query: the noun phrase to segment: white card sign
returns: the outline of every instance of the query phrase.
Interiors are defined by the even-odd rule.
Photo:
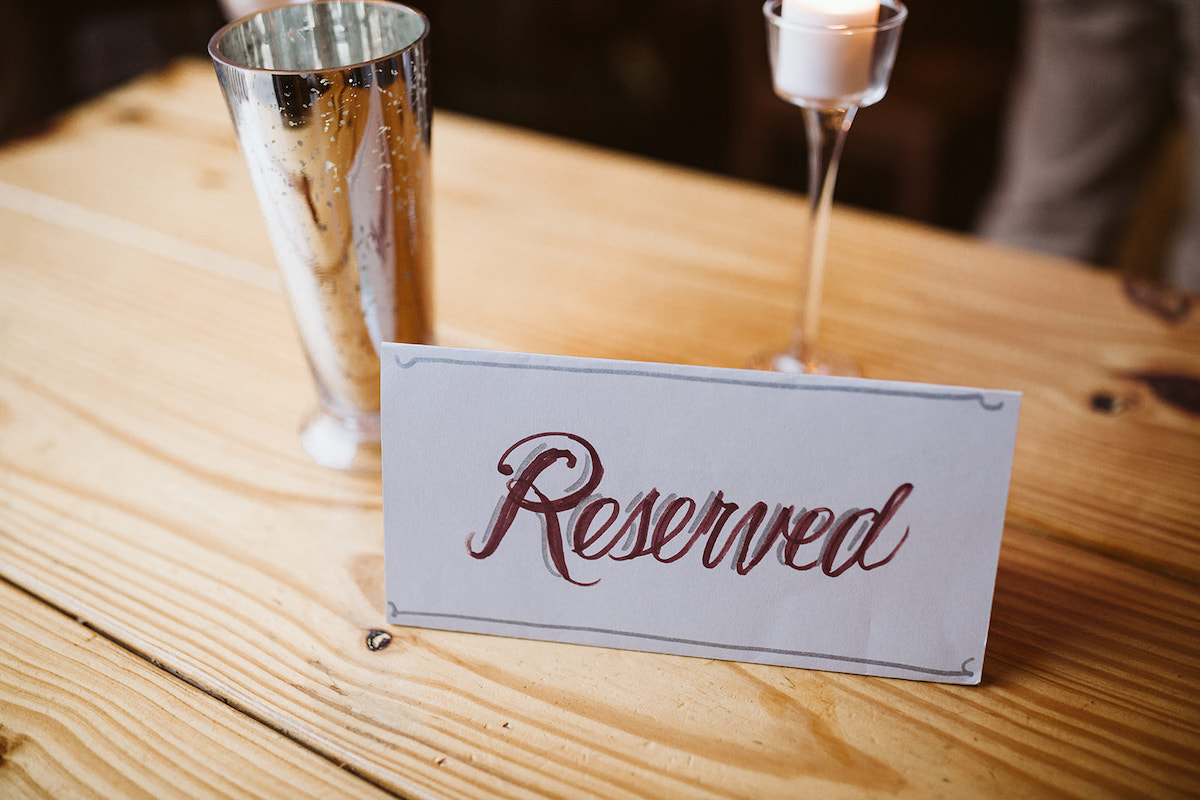
[[[984,655],[1018,419],[1020,394],[967,388],[390,344],[383,351],[383,485],[388,619],[396,624],[951,683],[978,684]]]

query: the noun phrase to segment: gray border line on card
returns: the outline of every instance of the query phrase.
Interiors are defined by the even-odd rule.
[[[449,613],[409,611],[400,611],[392,601],[388,601],[390,621],[394,624],[404,624],[396,619],[425,617],[439,619],[449,619],[538,629],[567,631],[602,634],[628,638],[649,640],[727,650],[737,652],[758,653],[824,660],[897,669],[922,674],[941,677],[974,677],[975,673],[966,667],[974,658],[967,658],[958,670],[946,670],[857,657],[745,645],[735,645],[673,637],[584,626],[528,622]]]
[[[657,378],[703,383],[769,388],[774,389],[863,394],[917,398],[930,400],[975,401],[986,411],[999,411],[1006,405],[1003,400],[990,404],[982,392],[933,392],[838,385],[814,385],[735,378],[725,378],[678,374],[647,369],[576,367],[540,364],[519,364],[480,360],[418,356],[405,362],[397,355],[394,360],[400,369],[409,369],[421,363],[436,363],[470,366],[590,374],[615,375]]]

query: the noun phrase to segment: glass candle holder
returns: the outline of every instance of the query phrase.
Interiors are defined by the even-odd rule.
[[[809,189],[798,315],[788,346],[779,352],[765,354],[756,359],[754,366],[784,372],[858,376],[860,369],[849,360],[822,352],[818,346],[818,332],[832,199],[842,148],[857,110],[881,100],[886,92],[907,10],[899,0],[769,0],[762,6],[768,33],[768,50],[775,93],[783,100],[803,109],[808,149]]]

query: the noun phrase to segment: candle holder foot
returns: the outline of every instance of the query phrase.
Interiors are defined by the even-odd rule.
[[[788,352],[774,353],[763,352],[753,357],[748,364],[748,368],[790,374],[807,374],[846,377],[862,377],[861,368],[853,360],[836,354],[818,353],[812,357],[805,359]]]

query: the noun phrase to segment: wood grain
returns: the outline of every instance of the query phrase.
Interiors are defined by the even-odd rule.
[[[1021,388],[1025,402],[983,686],[954,687],[394,627],[386,650],[367,649],[368,632],[383,626],[380,481],[328,473],[305,460],[295,430],[313,392],[209,67],[191,61],[76,113],[51,136],[0,153],[0,553],[0,575],[153,659],[236,709],[390,790],[414,797],[1136,797],[1189,797],[1200,790],[1200,599],[1197,520],[1200,428],[1196,419],[1161,403],[1115,372],[1149,365],[1199,373],[1195,320],[1171,327],[1128,306],[1115,281],[1072,266],[840,209],[835,224],[826,326],[830,343],[860,359],[871,376]],[[443,114],[435,129],[439,314],[445,342],[637,359],[735,365],[788,326],[793,239],[781,234],[801,213],[797,198]],[[1098,387],[1135,397],[1124,415],[1098,416],[1087,404]]]
[[[9,800],[24,798],[250,798],[351,796],[369,799],[391,796],[210,697],[6,583],[0,582],[0,759],[0,795]]]
[[[390,648],[368,652],[363,636],[382,621],[377,510],[331,500],[314,474],[309,501],[260,484],[232,485],[195,470],[191,457],[148,447],[139,432],[77,412],[43,389],[35,407],[83,452],[105,450],[124,490],[85,464],[56,477],[28,471],[6,487],[4,563],[20,562],[37,571],[13,576],[47,594],[69,585],[76,612],[258,718],[395,789],[418,796],[784,797],[799,794],[945,796],[1185,796],[1200,787],[1197,771],[1200,599],[1196,588],[1017,531],[1006,532],[984,686],[968,689],[397,628]],[[156,508],[139,495],[173,483],[189,501],[174,512]]]
[[[1200,581],[1200,417],[1164,403],[1132,375],[1153,370],[1200,380],[1200,313],[1170,324],[1129,302],[1118,279],[1047,257],[986,245],[975,239],[840,208],[833,223],[822,330],[827,345],[858,360],[869,377],[1014,389],[1025,393],[1010,507],[1010,521],[1170,574]],[[435,121],[435,212],[438,333],[443,343],[530,351],[737,367],[785,338],[792,318],[803,203],[791,195],[443,113]],[[260,286],[278,285],[269,245],[211,68],[203,62],[188,62],[69,116],[49,138],[10,148],[0,160],[0,205],[34,212],[58,224]],[[1096,393],[1114,395],[1125,412],[1113,416],[1091,410]],[[75,210],[40,206],[57,201]]]
[[[833,223],[823,328],[829,347],[856,359],[869,377],[1010,389],[1024,393],[1010,507],[1012,522],[1172,574],[1200,580],[1200,416],[1162,403],[1130,374],[1151,369],[1200,379],[1200,314],[1171,325],[1129,303],[1118,279],[1049,258],[986,245],[977,240],[839,208]],[[802,206],[794,197],[505,130],[454,118],[439,128],[439,223],[455,233],[439,251],[445,319],[472,319],[511,349],[738,367],[785,336],[795,298],[793,283]],[[1127,409],[1115,417],[1094,412],[1090,400],[1099,391],[1120,397]]]

